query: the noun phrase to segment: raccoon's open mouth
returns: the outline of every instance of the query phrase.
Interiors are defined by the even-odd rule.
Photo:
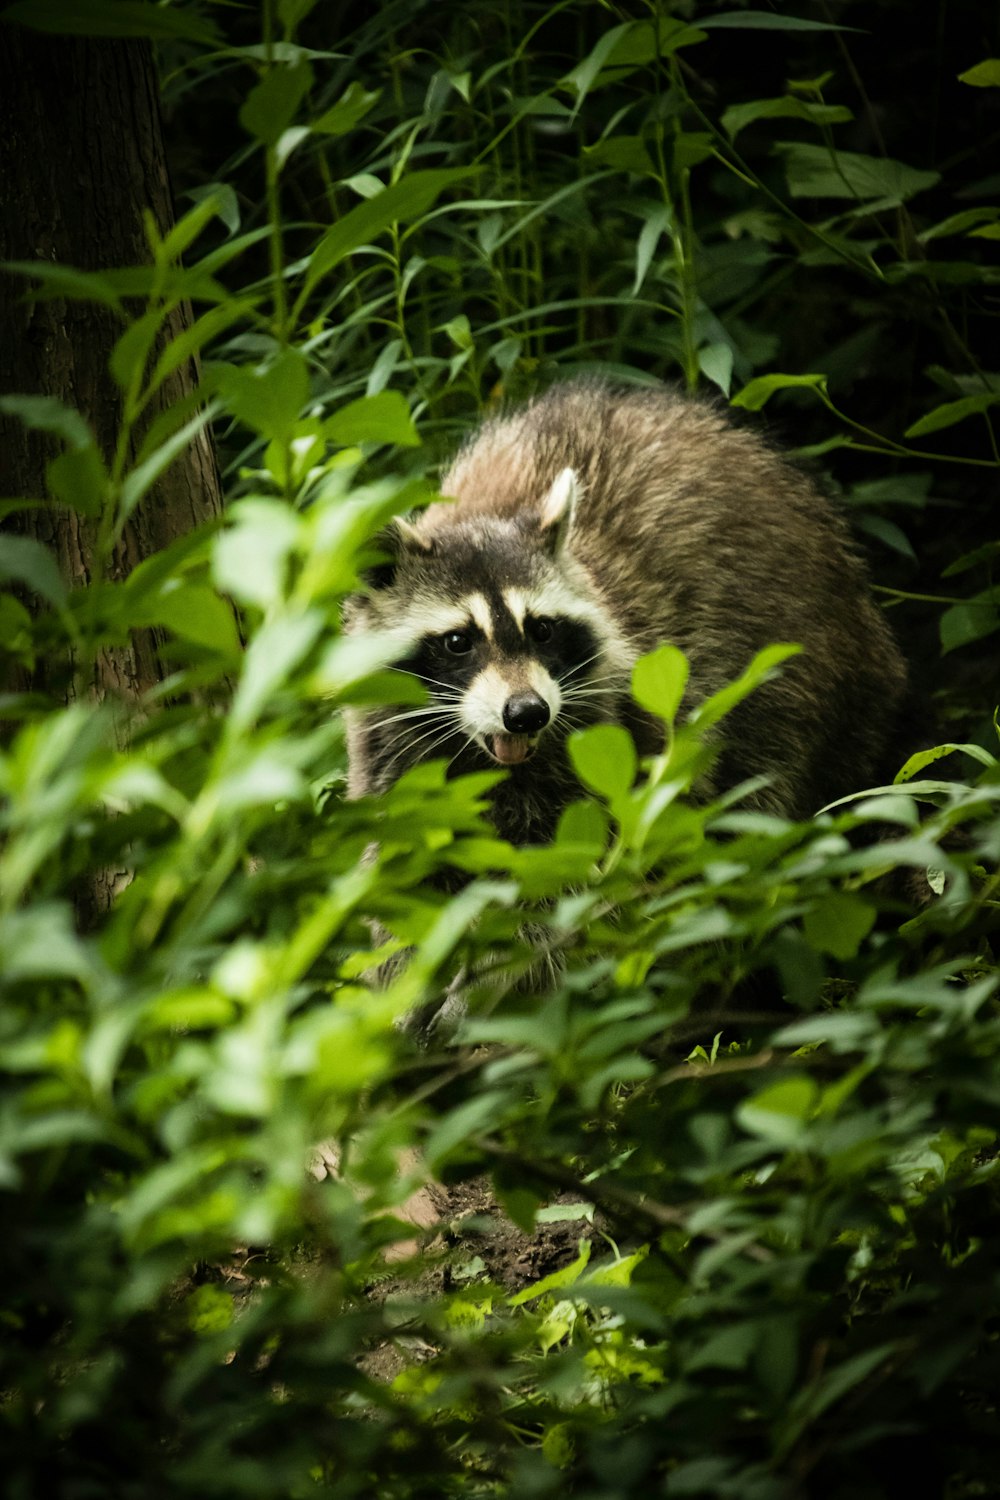
[[[482,742],[488,753],[499,765],[508,766],[520,764],[531,758],[537,746],[539,735],[519,734],[502,732],[484,736]]]

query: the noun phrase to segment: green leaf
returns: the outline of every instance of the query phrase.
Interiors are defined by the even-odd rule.
[[[728,343],[719,341],[698,349],[698,366],[703,375],[725,395],[729,395],[731,386],[734,362],[733,347]]]
[[[164,591],[149,602],[146,612],[146,623],[164,625],[181,637],[228,656],[237,656],[240,650],[240,642],[232,607],[209,587],[199,584],[182,583]]]
[[[785,1077],[755,1094],[738,1106],[735,1112],[739,1124],[750,1133],[783,1147],[791,1147],[797,1143],[816,1106],[819,1092],[816,1082],[809,1075],[797,1073]]]
[[[52,553],[40,542],[32,538],[3,534],[0,538],[0,579],[20,581],[57,609],[63,608],[66,601],[66,588]]]
[[[1000,87],[1000,58],[987,58],[957,76],[960,81],[974,87]]]
[[[951,607],[942,614],[939,624],[940,640],[944,654],[970,643],[985,638],[1000,629],[1000,587],[994,587],[960,604]]]
[[[265,623],[247,649],[241,679],[232,703],[227,728],[232,735],[238,735],[253,723],[273,695],[300,664],[317,639],[323,626],[323,618],[314,612],[306,615],[280,618]]]
[[[873,929],[877,913],[875,908],[857,897],[841,892],[830,892],[806,913],[803,924],[806,938],[812,948],[843,961],[854,957],[863,941]]]
[[[1000,391],[987,391],[942,404],[926,414],[906,430],[905,436],[909,438],[918,437],[955,425],[970,416],[981,414],[1000,402]]]
[[[73,299],[94,301],[107,306],[119,313],[123,311],[119,293],[113,284],[111,276],[102,273],[81,271],[50,262],[3,262],[3,269],[41,281],[43,289],[32,294],[40,300],[49,300],[62,297]]]
[[[689,673],[689,664],[683,652],[670,643],[665,643],[653,651],[642,657],[635,663],[632,673],[632,694],[640,705],[670,724],[674,721],[682,700]]]
[[[921,232],[918,237],[920,243],[927,243],[938,238],[959,234],[966,234],[980,226],[993,227],[996,220],[1000,219],[1000,208],[984,205],[951,215],[942,221]]]
[[[629,732],[620,725],[600,724],[573,734],[569,741],[570,756],[576,773],[584,785],[614,802],[629,792],[635,779],[638,763],[634,743]]]
[[[760,410],[777,391],[796,388],[817,390],[825,395],[827,384],[827,376],[823,374],[791,375],[777,373],[758,377],[750,381],[731,401],[732,406],[753,411]]]
[[[44,395],[8,395],[0,397],[0,412],[18,417],[28,428],[49,432],[59,437],[71,448],[80,450],[93,443],[93,436],[89,427],[78,411],[65,405],[55,397]]]
[[[212,558],[213,575],[218,587],[245,604],[251,604],[266,610],[283,596],[288,557],[299,539],[300,523],[298,517],[287,505],[273,499],[249,498],[238,502],[227,510],[228,527],[215,539]]]
[[[126,37],[168,40],[183,39],[218,47],[223,39],[214,25],[188,10],[135,0],[105,0],[104,4],[89,0],[18,0],[3,12],[4,22],[16,21],[34,30],[61,35],[81,35],[99,37]]]
[[[720,720],[774,674],[783,663],[801,652],[801,647],[794,644],[776,644],[765,648],[756,655],[740,678],[718,690],[696,708],[691,717],[691,722],[701,728],[709,727]]]
[[[313,80],[313,71],[307,62],[300,61],[293,65],[277,64],[268,69],[261,80],[249,94],[239,112],[239,121],[249,133],[266,146],[274,147],[296,113]]]
[[[801,119],[818,127],[850,122],[853,118],[852,111],[844,106],[825,105],[793,96],[785,96],[747,102],[731,106],[723,113],[721,123],[731,140],[750,124],[760,119],[787,118]]]
[[[315,119],[309,128],[314,132],[334,136],[346,133],[354,128],[380,97],[381,90],[367,92],[359,82],[353,81],[338,102]]]
[[[330,440],[342,446],[351,446],[365,442],[392,443],[401,446],[418,446],[421,440],[414,426],[407,401],[401,393],[393,390],[383,390],[350,403],[328,419],[323,428]]]
[[[570,1287],[579,1279],[589,1262],[593,1244],[588,1239],[580,1242],[579,1253],[575,1260],[568,1265],[546,1276],[507,1299],[511,1307],[518,1307],[548,1293]]]
[[[636,247],[636,273],[633,288],[633,295],[638,293],[644,281],[661,236],[669,229],[670,215],[665,207],[658,206],[651,211],[647,217],[639,236]]]
[[[110,356],[109,365],[113,377],[121,390],[127,391],[135,379],[140,379],[165,315],[159,308],[153,308],[128,325],[117,341]]]
[[[877,199],[887,206],[899,205],[936,184],[941,179],[938,172],[914,168],[890,158],[880,158],[842,151],[831,152],[828,148],[797,142],[777,142],[772,150],[783,159],[790,195],[796,197]]]
[[[308,297],[317,282],[351,252],[375,239],[393,223],[411,221],[426,212],[446,188],[470,175],[472,168],[417,170],[347,212],[323,236],[309,258],[302,300]]]
[[[66,452],[49,461],[46,467],[46,477],[53,497],[84,515],[97,516],[101,513],[107,489],[107,472],[90,428],[78,412],[50,396],[12,395],[0,398],[0,412],[17,417],[28,427],[53,434],[66,442]]]
[[[849,27],[774,13],[747,10],[719,14],[697,22],[702,29],[768,30],[825,32],[856,32],[858,28]]]
[[[188,198],[199,204],[203,199],[211,199],[214,204],[214,211],[231,234],[236,234],[240,228],[241,218],[239,202],[236,192],[230,184],[223,182],[212,182],[188,189],[180,196]]]
[[[145,459],[126,477],[121,490],[121,520],[127,518],[162,474],[189,445],[194,438],[218,413],[218,404],[214,403],[206,409],[198,413],[178,431],[170,436]]]
[[[964,754],[990,769],[997,764],[997,759],[982,747],[976,744],[948,742],[911,755],[894,778],[895,784],[906,783],[927,766],[940,759],[955,753]]]
[[[280,442],[287,442],[309,395],[309,370],[303,355],[295,348],[287,347],[269,364],[259,367],[227,365],[212,366],[209,378],[229,410],[236,418],[262,437]]]

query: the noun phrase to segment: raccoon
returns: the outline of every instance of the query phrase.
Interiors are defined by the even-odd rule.
[[[389,631],[399,642],[398,666],[425,684],[429,702],[419,709],[355,711],[348,726],[351,793],[385,790],[408,766],[442,755],[452,774],[498,766],[508,773],[493,794],[492,818],[499,835],[519,845],[550,840],[564,806],[580,794],[566,746],[571,731],[600,721],[626,725],[643,754],[659,749],[661,729],[629,697],[630,672],[637,657],[668,640],[687,653],[691,670],[683,713],[738,676],[758,650],[774,642],[797,642],[804,649],[725,720],[721,748],[701,793],[708,796],[754,778],[765,778],[748,800],[759,809],[801,819],[877,777],[905,690],[905,669],[842,517],[809,478],[715,405],[663,388],[631,388],[587,379],[558,385],[520,409],[487,421],[458,454],[440,483],[445,497],[414,520],[394,523],[384,541],[389,558],[350,605],[347,629]]]

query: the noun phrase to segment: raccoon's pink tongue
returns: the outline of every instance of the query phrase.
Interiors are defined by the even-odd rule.
[[[508,765],[518,764],[526,760],[531,750],[530,736],[523,734],[496,733],[492,737],[492,753],[501,764]]]

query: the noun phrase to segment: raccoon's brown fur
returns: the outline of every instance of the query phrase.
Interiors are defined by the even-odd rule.
[[[515,412],[487,422],[458,454],[440,486],[453,499],[398,527],[391,541],[394,558],[350,611],[349,628],[395,630],[400,642],[399,666],[423,678],[431,705],[406,717],[386,708],[355,715],[348,729],[354,794],[385,788],[407,767],[431,755],[445,755],[456,771],[505,764],[510,773],[495,795],[493,814],[499,833],[520,843],[549,839],[564,805],[579,793],[564,744],[571,728],[601,719],[626,723],[648,753],[650,727],[628,696],[633,660],[665,640],[678,645],[691,661],[688,709],[740,674],[758,650],[774,642],[797,642],[804,650],[729,716],[708,792],[765,775],[752,805],[797,818],[877,779],[905,687],[905,668],[842,518],[808,478],[718,407],[665,389],[622,389],[597,380],[565,383]]]

